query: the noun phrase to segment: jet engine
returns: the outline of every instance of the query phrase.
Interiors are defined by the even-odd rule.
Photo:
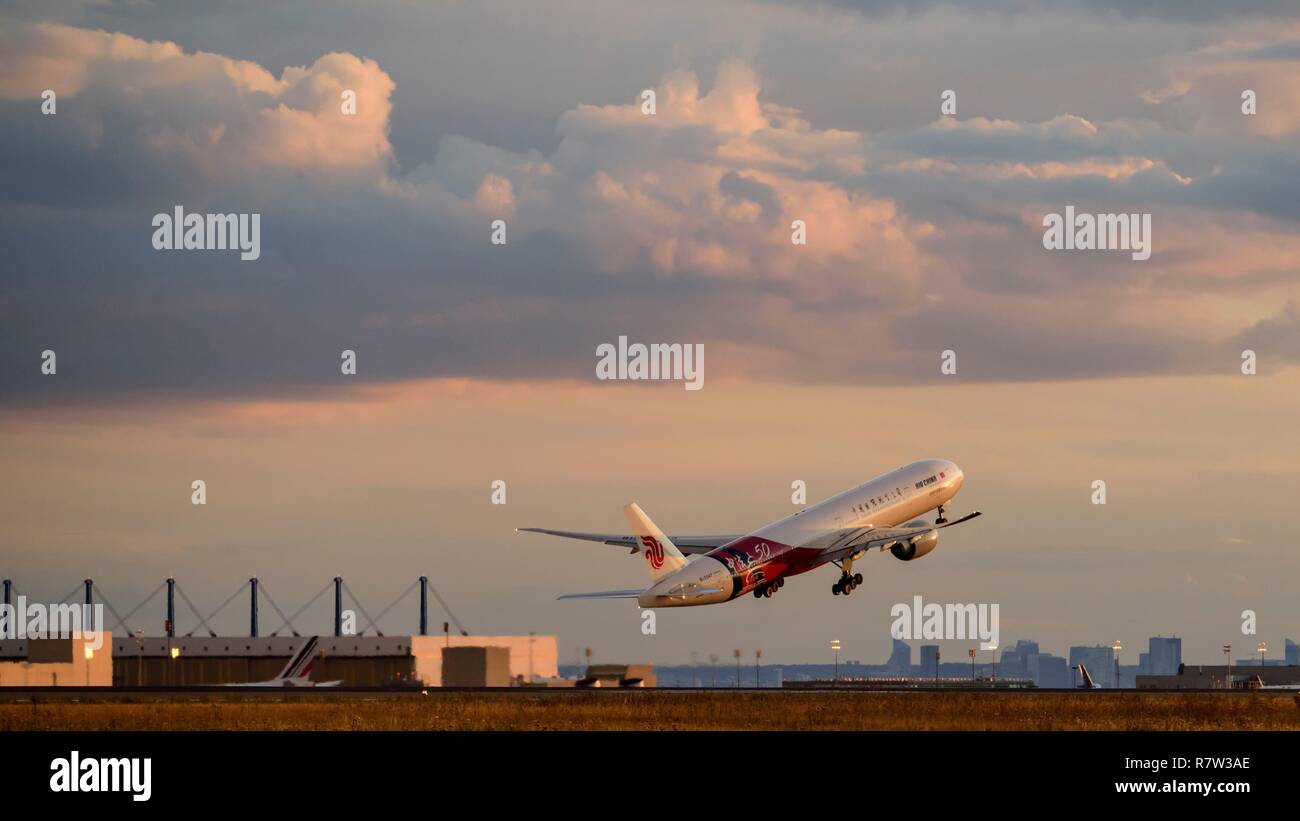
[[[891,548],[891,553],[898,559],[904,561],[911,561],[930,552],[937,546],[939,535],[937,527],[895,544]],[[909,528],[926,527],[930,524],[924,520],[917,520],[904,525]]]

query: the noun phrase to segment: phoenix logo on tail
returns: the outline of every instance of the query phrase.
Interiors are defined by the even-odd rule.
[[[654,537],[648,536],[643,536],[639,539],[645,548],[645,556],[650,566],[653,570],[657,570],[662,567],[664,560],[664,551],[662,546]]]
[[[832,586],[833,595],[846,596],[863,583],[862,573],[854,573],[853,564],[871,550],[888,551],[900,561],[913,561],[936,548],[940,529],[965,522],[981,514],[977,511],[950,522],[944,516],[944,507],[962,487],[965,476],[952,461],[933,459],[911,463],[747,534],[668,537],[635,502],[623,508],[633,535],[520,528],[527,531],[622,546],[644,554],[651,579],[651,587],[567,595],[560,598],[634,598],[642,608],[714,604],[749,593],[759,598],[771,598],[791,577],[828,564],[839,568],[840,576]],[[918,517],[934,509],[938,515],[932,523]]]

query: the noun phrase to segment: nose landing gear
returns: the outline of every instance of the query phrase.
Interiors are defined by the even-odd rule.
[[[938,517],[935,521],[935,525],[941,525],[946,524],[948,520],[944,516],[944,509],[942,505],[937,508]]]

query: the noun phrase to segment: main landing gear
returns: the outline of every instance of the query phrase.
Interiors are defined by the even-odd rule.
[[[784,586],[785,578],[779,578],[774,581],[763,585],[757,588],[753,592],[754,598],[771,598],[777,590]]]
[[[948,520],[944,516],[944,509],[941,504],[937,509],[938,517],[935,521],[935,525],[941,525],[946,524]]]
[[[843,572],[840,578],[832,587],[833,595],[847,595],[863,583],[863,577],[861,573],[857,573],[851,575],[847,572]]]

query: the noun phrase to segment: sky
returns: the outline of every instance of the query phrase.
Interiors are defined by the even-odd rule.
[[[373,616],[426,573],[472,633],[557,633],[563,663],[590,646],[595,660],[676,663],[760,648],[772,662],[827,662],[832,638],[853,658],[879,663],[888,655],[891,605],[912,600],[998,603],[1003,643],[1029,637],[1052,651],[1122,639],[1129,664],[1150,635],[1181,635],[1187,661],[1218,663],[1225,642],[1243,649],[1299,637],[1296,406],[1300,391],[1300,7],[1287,3],[1030,2],[349,3],[0,2],[0,520],[0,571],[30,597],[56,601],[89,576],[123,614],[172,574],[204,616],[254,574],[288,614],[340,574]],[[514,533],[521,525],[620,532],[622,504],[636,500],[667,532],[742,533],[792,512],[791,482],[806,481],[810,503],[918,458],[953,458],[968,476],[951,512],[985,511],[915,563],[870,556],[854,597],[832,597],[833,569],[794,578],[774,599],[661,612],[649,637],[632,602],[555,602],[562,592],[631,587],[644,582],[642,563],[616,548]],[[704,345],[705,387],[597,380],[596,349],[618,339]],[[155,250],[152,219],[180,204],[190,213],[259,213],[261,253]],[[1150,214],[1152,255],[1045,249],[1043,216],[1077,212]],[[410,596],[378,621],[390,634],[415,627]],[[325,599],[294,622],[300,630],[329,630]],[[223,632],[244,629],[244,602],[214,620]],[[1257,613],[1259,636],[1241,634],[1242,610]],[[341,351],[356,351],[357,373],[341,374]],[[191,504],[193,480],[206,482],[207,504]],[[805,223],[807,244],[791,243],[792,221]],[[57,373],[42,373],[43,351],[56,352]],[[957,373],[940,372],[943,351],[955,353]],[[496,219],[507,224],[507,243],[490,241]],[[343,92],[356,92],[356,114],[341,111]],[[157,602],[140,627],[162,626]]]

